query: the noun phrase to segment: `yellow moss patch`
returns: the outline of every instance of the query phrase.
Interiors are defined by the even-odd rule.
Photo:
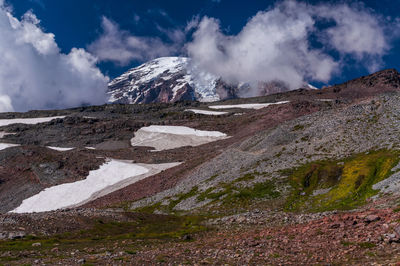
[[[307,164],[295,169],[290,176],[291,184],[294,190],[286,205],[286,210],[299,210],[303,208],[314,211],[321,211],[339,209],[351,209],[365,202],[366,199],[374,195],[379,191],[372,190],[372,185],[390,176],[391,170],[398,162],[398,152],[394,151],[381,150],[368,153],[358,154],[341,161],[320,161]]]

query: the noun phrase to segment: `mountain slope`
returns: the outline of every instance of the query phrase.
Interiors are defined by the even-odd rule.
[[[90,106],[64,110],[0,114],[1,119],[63,116],[39,124],[5,123],[0,129],[1,142],[21,145],[0,150],[0,197],[4,202],[0,212],[7,212],[18,206],[28,197],[53,186],[82,180],[95,171],[109,158],[140,165],[179,162],[176,166],[143,179],[125,180],[106,189],[78,208],[71,208],[47,212],[24,214],[0,213],[0,239],[13,239],[0,241],[0,264],[58,264],[75,265],[84,263],[103,264],[124,263],[129,264],[180,263],[238,264],[307,265],[324,263],[353,265],[394,264],[400,260],[400,116],[400,74],[394,70],[384,70],[352,81],[319,90],[302,89],[254,98],[231,99],[220,103],[192,102]],[[191,137],[192,128],[199,136],[204,131],[219,131],[230,137],[196,146],[191,143],[154,151],[158,141],[182,141],[183,137]],[[191,109],[209,112],[222,106],[229,106],[221,115],[206,115],[187,111]],[[157,76],[175,73],[150,68],[145,77],[158,72]],[[145,132],[146,142],[131,142]],[[263,102],[265,109],[247,109]],[[182,129],[178,135],[164,126]],[[60,151],[45,146],[74,148]],[[114,170],[103,176],[107,179],[114,174]]]

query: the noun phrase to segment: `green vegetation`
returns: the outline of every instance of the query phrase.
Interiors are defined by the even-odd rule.
[[[242,176],[235,180],[231,183],[220,183],[217,188],[210,188],[206,190],[199,194],[197,198],[198,201],[203,201],[207,199],[212,200],[212,202],[220,201],[223,206],[232,205],[242,206],[251,204],[252,201],[256,199],[273,199],[279,197],[280,193],[276,190],[275,181],[267,180],[263,182],[255,183],[251,186],[241,186],[237,183],[244,182],[248,182],[255,179],[255,175],[262,175],[262,173],[254,172],[252,173],[248,173]]]
[[[255,175],[259,175],[258,176],[262,175],[261,173],[254,171],[253,173],[249,173],[245,174],[242,176],[234,180],[233,183],[243,182],[247,182],[251,181],[255,179]]]
[[[306,127],[304,125],[298,124],[294,126],[292,130],[293,131],[297,131],[302,130]]]
[[[341,243],[344,247],[348,247],[354,245],[354,243],[353,242],[345,241],[341,241]]]
[[[281,195],[280,194],[276,189],[274,182],[270,180],[267,180],[267,181],[259,183],[254,184],[254,186],[250,187],[238,188],[238,192],[227,196],[224,200],[226,203],[231,202],[229,203],[236,202],[246,202],[255,199],[272,199],[277,198]]]
[[[161,206],[161,202],[156,202],[158,203],[155,203],[151,205],[146,206],[139,208],[137,208],[133,211],[137,212],[142,213],[154,213],[155,210],[160,208]]]
[[[257,206],[262,208],[267,202],[276,208],[282,208],[287,211],[307,211],[316,212],[334,210],[347,210],[355,208],[365,203],[367,199],[379,192],[371,188],[374,184],[383,180],[391,175],[391,170],[399,161],[397,151],[387,150],[379,150],[355,155],[341,160],[326,160],[310,162],[299,167],[280,171],[281,174],[288,177],[270,180],[266,180],[265,173],[255,172],[249,172],[230,182],[222,182],[203,191],[196,186],[186,193],[179,194],[169,201],[169,205],[162,205],[158,203],[138,209],[136,211],[152,213],[156,210],[160,210],[166,213],[180,213],[173,209],[184,200],[195,197],[199,203],[207,201],[212,210],[230,212]],[[288,184],[292,187],[291,193],[282,195],[286,189],[277,189],[281,187],[286,188]],[[264,181],[255,182],[262,177]]]
[[[175,196],[178,198],[175,200],[171,200],[168,207],[169,210],[172,211],[174,207],[184,200],[185,200],[194,196],[198,193],[198,188],[199,187],[195,186],[187,193],[185,193]]]
[[[160,210],[164,212],[164,213],[177,214],[174,210],[175,207],[181,202],[198,194],[198,187],[194,186],[189,192],[176,195],[175,198],[170,200],[168,205],[166,206],[162,205],[161,201],[150,205],[134,209],[133,211],[135,212],[144,213],[154,213],[156,209],[157,210]]]
[[[293,211],[308,210],[312,211],[343,210],[351,209],[365,203],[366,199],[376,194],[378,191],[372,189],[372,185],[390,176],[391,170],[398,162],[398,152],[385,150],[381,150],[368,153],[358,154],[341,161],[335,160],[318,161],[309,163],[290,171],[285,171],[289,176],[290,183],[293,188],[293,192],[287,201],[285,208],[288,211]]]
[[[218,174],[214,174],[214,175],[207,179],[206,182],[208,182],[212,181],[220,175]]]
[[[362,243],[358,243],[359,247],[367,249],[376,247],[376,244],[369,242],[360,242]]]
[[[164,241],[184,241],[183,236],[200,232],[207,229],[200,224],[203,218],[196,216],[174,216],[146,214],[130,214],[135,215],[130,222],[104,222],[100,220],[94,221],[90,229],[67,233],[50,237],[29,237],[17,240],[0,241],[0,253],[7,252],[11,252],[9,257],[0,257],[0,263],[19,259],[12,256],[13,252],[35,250],[40,250],[42,254],[55,255],[50,250],[56,247],[60,250],[82,250],[86,248],[92,248],[94,249],[102,247],[113,249],[116,243],[128,241],[141,240],[137,246],[123,245],[129,248],[126,252],[129,254],[135,254],[137,249],[144,243],[148,243]],[[33,243],[40,243],[40,246],[32,246]]]

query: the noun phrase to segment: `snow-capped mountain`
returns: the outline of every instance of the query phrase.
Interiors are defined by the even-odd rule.
[[[113,80],[109,84],[109,102],[130,103],[170,102],[184,100],[217,101],[222,98],[217,91],[218,78],[208,73],[201,72],[189,66],[189,62],[188,58],[182,57],[162,57],[148,62],[137,67],[131,69],[119,77]]]
[[[183,57],[164,57],[155,59],[129,70],[109,83],[109,103],[125,103],[134,104],[158,102],[173,102],[185,100],[195,100],[205,102],[209,102],[233,98],[266,95],[290,90],[281,82],[260,83],[257,91],[259,95],[254,95],[254,92],[248,84],[229,85],[216,76],[202,71],[192,64],[189,58]],[[309,89],[315,88],[308,84],[304,86]]]

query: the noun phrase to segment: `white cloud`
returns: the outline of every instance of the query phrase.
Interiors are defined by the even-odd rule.
[[[11,103],[11,99],[6,95],[0,95],[0,112],[5,112],[14,111],[13,107]]]
[[[228,35],[222,31],[218,19],[206,17],[202,19],[193,35],[193,41],[187,45],[188,53],[195,63],[205,70],[221,77],[226,81],[234,83],[241,82],[248,82],[255,87],[259,82],[272,81],[284,81],[292,89],[298,88],[306,81],[318,81],[325,82],[329,81],[334,73],[338,73],[339,69],[345,62],[345,57],[350,57],[364,63],[369,59],[367,66],[370,70],[374,64],[379,66],[379,60],[389,50],[388,39],[384,32],[384,27],[379,17],[360,5],[350,6],[346,4],[329,5],[325,4],[317,5],[310,5],[296,1],[284,1],[276,4],[273,8],[258,13],[252,17],[237,35]],[[311,35],[317,36],[319,42],[325,45],[321,48],[316,48],[311,45],[310,40]],[[314,25],[318,22],[333,22],[326,28],[321,30]],[[329,54],[334,50],[340,54],[341,58],[334,58]]]
[[[383,65],[382,56],[386,54],[390,48],[389,42],[389,38],[385,33],[386,26],[390,23],[385,23],[382,18],[366,8],[361,4],[355,4],[351,6],[343,4],[341,5],[322,5],[315,8],[316,14],[322,18],[334,21],[336,25],[327,29],[325,33],[325,44],[340,52],[343,55],[351,55],[359,61],[364,62],[366,67],[372,72],[377,70]]]
[[[170,55],[177,52],[181,48],[182,34],[179,30],[166,31],[169,37],[173,41],[169,44],[164,42],[158,37],[145,37],[133,35],[127,31],[120,29],[116,23],[103,16],[102,21],[103,34],[96,40],[88,46],[88,50],[99,58],[99,60],[106,61],[110,61],[118,63],[121,65],[126,65],[134,60],[144,61],[158,57]]]
[[[381,24],[378,17],[360,5],[352,7],[345,5],[333,6],[329,5],[316,7],[317,14],[324,18],[335,20],[336,26],[327,29],[327,34],[329,37],[329,44],[342,53],[352,53],[360,57],[364,54],[381,55],[387,51],[388,45],[386,37],[384,33],[384,28]]]
[[[0,111],[25,111],[31,109],[65,108],[85,104],[101,104],[105,102],[108,77],[104,76],[96,66],[96,58],[82,49],[73,48],[68,54],[61,53],[53,33],[45,33],[39,26],[40,22],[32,12],[28,11],[20,20],[16,19],[4,5],[0,5],[0,53],[3,57],[0,61]]]

